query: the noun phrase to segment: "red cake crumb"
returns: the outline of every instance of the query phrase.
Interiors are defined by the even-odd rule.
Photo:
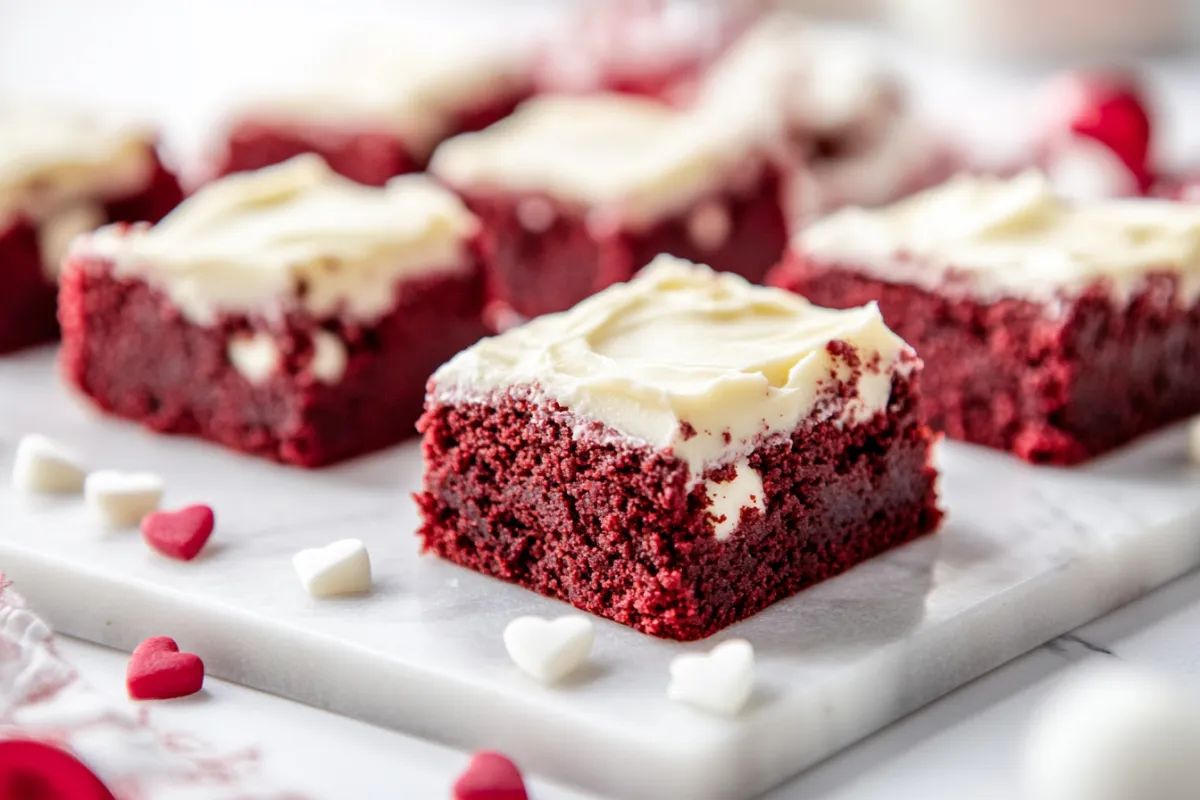
[[[37,226],[33,221],[18,215],[0,228],[0,354],[51,341],[59,335],[56,314],[57,288],[43,261]],[[149,185],[137,193],[105,202],[102,207],[106,221],[157,221],[181,201],[182,193],[174,176],[157,162]]]
[[[1068,465],[1078,463],[1119,446],[1140,435],[1200,411],[1200,307],[1179,305],[1177,277],[1167,274],[1154,275],[1126,308],[1116,306],[1103,284],[1063,302],[1061,313],[1049,314],[1044,304],[1013,298],[984,302],[950,293],[936,293],[866,275],[853,264],[820,263],[793,252],[770,278],[770,284],[792,290],[825,307],[846,308],[876,300],[889,326],[916,349],[926,365],[921,381],[929,424],[953,438],[1009,451],[1033,463]]]
[[[64,339],[59,361],[67,381],[107,412],[138,421],[156,431],[200,436],[237,450],[300,466],[317,467],[388,446],[415,435],[414,424],[422,410],[425,379],[448,357],[486,333],[480,320],[484,295],[477,271],[419,279],[397,286],[395,308],[380,320],[366,325],[336,318],[319,319],[293,312],[269,332],[282,354],[282,364],[265,382],[253,384],[230,363],[226,348],[231,338],[261,330],[261,323],[244,315],[227,315],[209,327],[190,323],[164,295],[142,282],[114,276],[110,262],[77,257],[64,272],[60,310]],[[320,383],[311,372],[316,331],[335,333],[347,349],[347,367],[337,384]]]
[[[566,309],[607,286],[627,280],[661,252],[710,265],[715,269],[732,272],[760,283],[786,247],[789,231],[780,201],[782,180],[774,169],[767,167],[746,191],[729,188],[643,230],[614,227],[598,230],[590,224],[585,209],[542,195],[516,194],[484,189],[462,189],[465,202],[484,224],[486,272],[490,299],[525,318]],[[707,208],[716,216],[718,246],[704,246],[695,225]],[[532,224],[527,213],[531,203],[544,212],[544,224]]]

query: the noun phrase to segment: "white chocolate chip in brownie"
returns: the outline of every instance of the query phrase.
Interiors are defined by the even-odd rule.
[[[724,540],[731,536],[738,526],[743,508],[753,508],[761,511],[765,510],[764,491],[761,475],[751,467],[746,459],[740,459],[735,465],[736,472],[732,480],[724,482],[706,481],[706,491],[711,502],[708,512],[713,521],[715,537],[719,540]]]
[[[77,493],[82,490],[86,472],[78,457],[56,442],[44,436],[31,434],[22,438],[18,444],[13,473],[13,485],[19,491],[33,493]]]
[[[107,218],[103,208],[94,203],[81,202],[62,209],[43,218],[38,225],[38,238],[43,268],[47,277],[56,278],[60,271],[62,263],[74,238],[79,235],[94,230],[106,222]]]
[[[536,234],[546,232],[553,224],[557,215],[553,206],[547,199],[536,197],[523,199],[517,203],[516,215],[519,222],[526,231]]]
[[[277,368],[282,357],[278,347],[270,335],[262,332],[250,334],[240,334],[231,338],[227,346],[227,355],[234,368],[252,384],[259,384],[265,381]]]
[[[727,242],[732,229],[732,223],[729,211],[725,204],[718,200],[709,200],[704,202],[690,213],[687,223],[689,236],[694,244],[702,250],[709,252],[716,251]]]
[[[348,355],[344,344],[338,336],[328,331],[318,330],[312,335],[313,351],[310,367],[314,376],[323,383],[332,384],[339,382],[344,374],[347,365]]]

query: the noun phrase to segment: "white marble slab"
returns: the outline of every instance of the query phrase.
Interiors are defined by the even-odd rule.
[[[57,386],[48,351],[0,360],[0,468],[9,466],[18,436],[36,430],[82,448],[96,466],[151,468],[168,477],[167,505],[206,500],[218,510],[218,530],[208,553],[190,564],[169,562],[148,552],[135,533],[101,531],[78,499],[35,502],[0,489],[0,565],[36,609],[62,632],[127,649],[148,635],[169,635],[204,657],[211,673],[362,719],[463,746],[501,747],[534,771],[619,797],[749,798],[960,684],[1200,564],[1200,474],[1186,465],[1182,430],[1166,433],[1084,470],[1037,469],[977,448],[948,445],[942,455],[948,521],[941,534],[875,560],[726,631],[753,641],[759,657],[759,686],[747,712],[731,722],[668,703],[664,695],[669,659],[690,646],[653,640],[611,623],[599,623],[594,663],[579,679],[560,689],[540,688],[508,664],[499,635],[515,614],[556,614],[566,606],[416,554],[411,493],[421,464],[414,444],[317,474],[295,471],[236,456],[198,442],[153,436],[124,423],[100,420]],[[372,549],[378,591],[366,598],[314,602],[303,593],[289,563],[293,551],[347,536],[363,538]]]

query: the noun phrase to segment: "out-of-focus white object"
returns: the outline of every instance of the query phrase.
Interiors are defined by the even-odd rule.
[[[1194,800],[1200,792],[1200,700],[1164,677],[1127,666],[1109,662],[1085,666],[1065,680],[1039,708],[1024,744],[1022,777],[1028,800]]]
[[[884,9],[892,22],[905,31],[944,48],[996,56],[1045,56],[1092,53],[1110,56],[1119,52],[1150,52],[1172,47],[1182,42],[1189,30],[1189,0],[882,0]]]

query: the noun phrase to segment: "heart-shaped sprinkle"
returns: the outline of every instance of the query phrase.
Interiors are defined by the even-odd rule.
[[[158,509],[165,486],[163,479],[156,474],[145,472],[124,472],[113,470],[101,470],[88,475],[84,484],[85,501],[93,508],[103,522],[113,527],[122,527],[139,524],[144,516]]]
[[[1066,142],[1088,139],[1105,149],[1123,166],[1133,181],[1135,192],[1146,189],[1152,179],[1153,167],[1152,162],[1153,126],[1142,88],[1133,74],[1087,71],[1075,71],[1056,76],[1042,86],[1038,100],[1041,107],[1034,112],[1041,121],[1043,145],[1052,151]]]
[[[83,488],[86,472],[77,456],[59,444],[42,435],[33,434],[22,437],[17,448],[13,476],[14,487],[20,491],[34,493],[79,493]]]
[[[294,568],[308,593],[315,597],[323,597],[368,592],[371,587],[371,569],[368,551],[362,541],[355,539],[347,539],[334,542],[324,547],[303,550],[293,557]]]
[[[193,505],[174,511],[160,511],[149,514],[142,519],[141,530],[145,542],[152,549],[166,556],[185,561],[195,558],[209,538],[213,530],[215,519],[213,510],[207,505]]]
[[[743,707],[754,689],[754,656],[752,646],[746,640],[734,639],[722,643],[706,654],[686,654],[675,657],[670,666],[671,677],[667,692],[669,700],[686,703],[710,712],[734,717]]]
[[[126,679],[129,696],[134,699],[170,699],[194,694],[202,689],[204,677],[204,664],[196,654],[180,652],[177,643],[168,637],[153,637],[142,642],[134,651],[127,666]]]
[[[28,798],[44,798],[48,800],[114,800],[114,796],[91,770],[75,757],[65,751],[37,741],[16,739],[0,742],[0,798],[7,800],[24,800]]]
[[[490,751],[482,751],[473,755],[467,768],[454,784],[453,791],[453,800],[529,800],[520,771],[512,761],[501,754]]]
[[[586,660],[594,641],[593,623],[584,616],[570,615],[551,620],[533,616],[516,618],[506,626],[503,636],[505,647],[512,661],[523,671],[542,683],[554,683],[574,671]]]

